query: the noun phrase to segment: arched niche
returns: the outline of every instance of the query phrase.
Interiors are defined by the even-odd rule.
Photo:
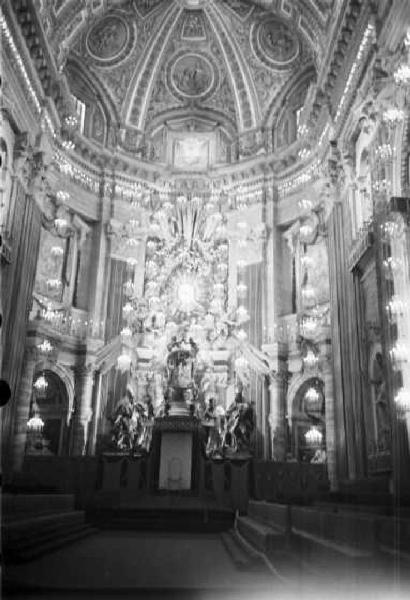
[[[53,455],[57,456],[67,455],[69,451],[70,423],[73,410],[74,396],[74,387],[73,380],[63,367],[56,365],[49,365],[45,363],[40,363],[36,366],[33,385],[41,375],[46,379],[48,385],[45,391],[38,390],[33,386],[32,402],[30,412],[30,418],[37,411],[44,424],[40,443],[34,448],[30,443],[30,438],[25,451],[30,454]]]
[[[325,449],[326,445],[325,414],[325,406],[324,383],[322,379],[316,376],[304,375],[294,382],[294,385],[289,387],[288,402],[288,422],[290,427],[291,439],[291,452],[293,457],[300,462],[311,462],[317,449]],[[323,436],[320,446],[310,446],[306,443],[305,435],[311,427],[316,427]],[[309,401],[306,397],[306,392],[312,387],[318,391],[318,399],[314,401]]]

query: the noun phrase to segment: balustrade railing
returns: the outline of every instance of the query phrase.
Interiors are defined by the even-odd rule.
[[[33,295],[33,306],[30,315],[30,323],[32,327],[40,323],[53,332],[62,335],[73,337],[83,341],[87,339],[102,339],[104,334],[104,322],[96,322],[89,318],[87,312],[73,307],[54,307],[50,304],[45,305],[42,301]]]

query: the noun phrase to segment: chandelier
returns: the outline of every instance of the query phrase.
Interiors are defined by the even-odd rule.
[[[309,349],[305,357],[303,357],[303,363],[306,368],[311,370],[315,369],[318,365],[319,360],[316,354],[310,349]]]
[[[410,412],[410,394],[406,389],[402,387],[398,391],[394,399],[395,404],[397,409],[400,414],[405,414]]]
[[[42,432],[44,426],[44,422],[41,418],[39,414],[39,408],[35,400],[32,406],[33,416],[28,420],[27,425],[27,431],[30,433],[37,433],[37,434]]]
[[[391,107],[387,109],[386,109],[383,114],[383,120],[387,122],[390,125],[397,123],[404,120],[405,116],[405,114],[403,110],[396,107]]]
[[[45,354],[49,354],[52,352],[53,348],[53,347],[49,341],[50,340],[45,339],[42,343],[37,346],[40,352]]]
[[[319,429],[315,426],[311,426],[309,430],[305,433],[305,439],[307,444],[312,447],[320,447],[322,443],[323,435]]]
[[[45,377],[42,373],[36,380],[33,385],[37,392],[42,393],[46,392],[46,391],[48,387],[48,382]]]
[[[408,85],[410,84],[410,65],[406,64],[403,64],[398,67],[394,74],[394,79],[397,84]]]
[[[117,366],[118,368],[121,372],[125,372],[129,371],[130,367],[131,367],[132,359],[130,355],[123,351],[119,357],[117,359]]]

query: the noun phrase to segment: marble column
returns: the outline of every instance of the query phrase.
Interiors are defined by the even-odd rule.
[[[269,399],[270,405],[269,420],[271,440],[271,458],[275,461],[282,462],[286,460],[287,440],[286,421],[285,417],[283,385],[282,376],[272,377],[269,387]]]
[[[72,450],[72,455],[77,456],[83,456],[87,454],[89,438],[90,423],[93,415],[92,405],[94,378],[94,371],[92,367],[87,366],[76,369],[75,378],[76,390],[75,409],[73,417]]]
[[[331,362],[330,363],[331,357],[328,356],[322,370],[322,377],[324,384],[325,406],[326,441],[326,448],[327,468],[331,491],[336,491],[338,487],[337,465],[336,458],[336,436],[334,387],[333,380],[333,372]]]
[[[18,389],[14,424],[14,433],[12,441],[12,455],[11,459],[13,471],[21,471],[23,464],[27,438],[27,425],[30,415],[30,408],[33,391],[33,381],[37,357],[37,351],[35,347],[26,347],[22,372]]]
[[[108,262],[110,240],[107,231],[107,225],[110,219],[110,213],[114,190],[114,182],[107,182],[102,187],[100,199],[100,219],[94,230],[93,248],[92,250],[93,278],[90,288],[89,307],[89,312],[90,318],[93,322],[93,336],[100,338],[104,336],[104,326],[106,315],[106,307],[108,295],[108,287],[106,284],[109,273],[109,260]]]
[[[268,420],[270,431],[270,441],[271,447],[266,446],[264,450],[265,458],[269,458],[269,451],[273,461],[285,461],[286,457],[287,443],[287,429],[286,425],[285,394],[287,381],[287,377],[279,358],[279,344],[262,345],[263,351],[268,354],[271,360],[271,368],[274,370],[270,376],[269,396]]]
[[[93,455],[95,454],[96,446],[98,431],[98,427],[100,416],[101,406],[102,384],[102,376],[101,372],[96,373],[95,387],[96,385],[95,394],[95,408],[93,413],[91,438],[89,448],[89,454]]]

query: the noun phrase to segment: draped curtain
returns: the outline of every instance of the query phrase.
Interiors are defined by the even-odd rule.
[[[122,308],[125,300],[123,290],[124,285],[127,280],[127,265],[124,261],[111,258],[110,275],[110,281],[108,295],[107,311],[106,330],[106,341],[108,342],[119,334],[122,328]]]
[[[263,295],[263,263],[257,263],[246,266],[244,274],[244,281],[247,286],[247,293],[246,304],[250,318],[249,323],[244,327],[247,333],[249,343],[259,350],[262,343]],[[250,394],[250,401],[254,402],[256,417],[256,437],[255,442],[256,446],[255,450],[257,455],[261,455],[263,450],[263,437],[265,434],[266,425],[265,420],[265,388],[264,383],[265,379],[263,375],[252,368],[251,371]]]
[[[359,347],[359,321],[357,312],[358,308],[353,276],[347,264],[348,249],[344,229],[343,206],[337,203],[329,220],[329,234],[328,238],[329,250],[330,300],[332,319],[332,340],[335,389],[335,409],[337,445],[340,450],[338,454],[340,476],[355,478],[364,475],[365,435],[361,402],[362,402],[361,375],[360,370],[362,366]]]
[[[12,262],[3,266],[3,273],[2,298],[4,323],[3,328],[3,355],[2,378],[9,382],[12,393],[11,400],[2,412],[2,441],[4,449],[9,446],[7,437],[11,435],[14,419],[19,382],[21,378],[28,320],[35,278],[39,247],[41,227],[41,211],[34,199],[26,194],[20,182],[16,180],[13,188],[14,200],[14,213],[11,225]]]

